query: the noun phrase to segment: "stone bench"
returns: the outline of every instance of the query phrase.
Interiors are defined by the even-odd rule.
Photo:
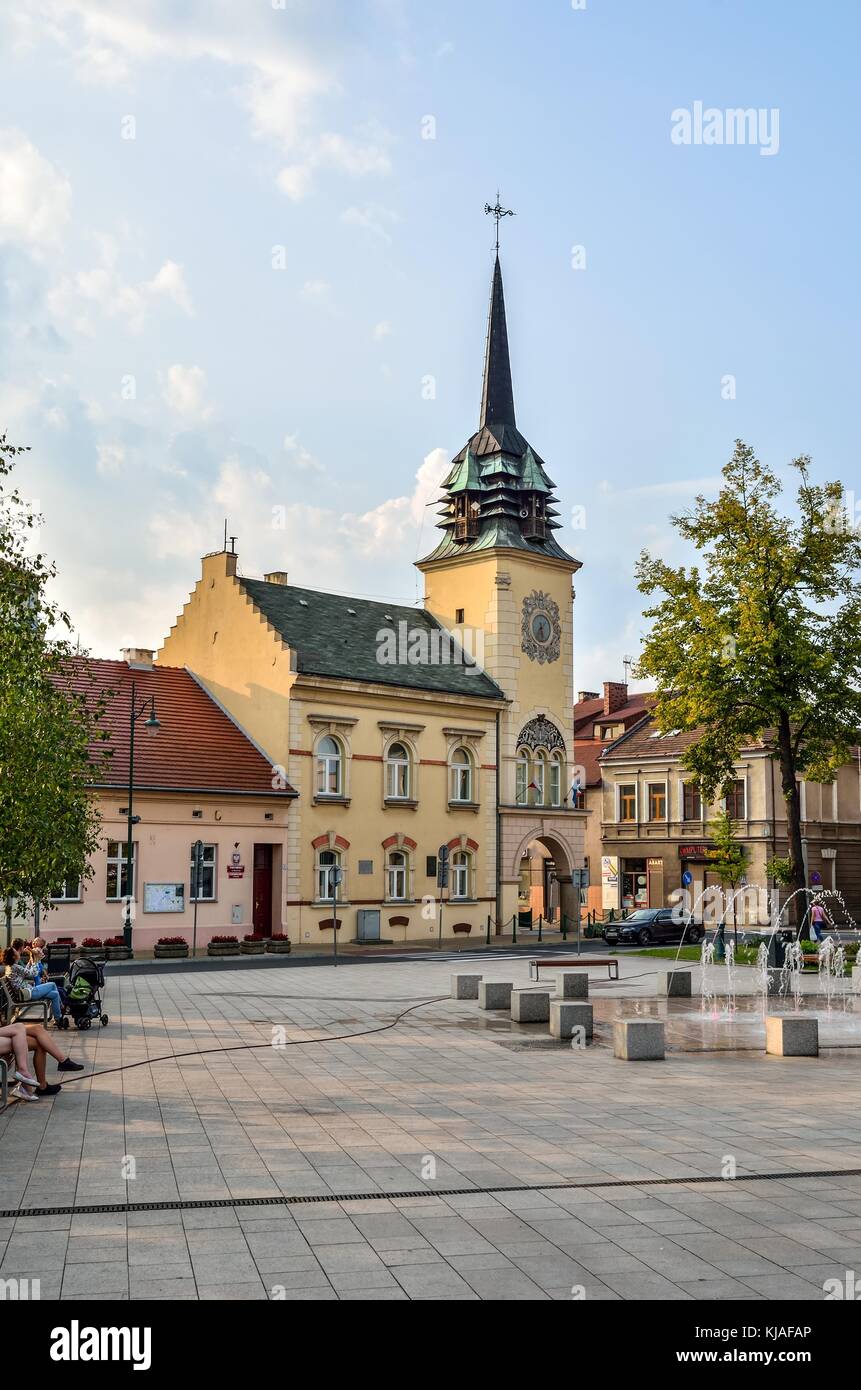
[[[589,997],[589,983],[588,976],[584,973],[576,973],[572,971],[566,971],[557,973],[556,980],[556,994],[561,999],[584,999]]]
[[[511,992],[511,1016],[512,1020],[520,1023],[548,1021],[550,1013],[550,1002],[551,996],[549,991],[539,990],[518,989]]]
[[[692,994],[691,972],[687,970],[674,970],[657,973],[657,994],[662,997],[683,997],[690,998]]]
[[[479,987],[483,977],[479,974],[451,974],[450,981],[451,981],[450,994],[451,998],[460,1000],[469,999],[479,999]]]
[[[511,1006],[511,998],[514,985],[510,982],[488,981],[482,979],[478,993],[478,1005],[481,1010],[509,1010]]]
[[[775,1056],[819,1056],[818,1019],[797,1015],[773,1015],[766,1017],[766,1053]]]
[[[624,1060],[663,1060],[665,1056],[665,1035],[664,1024],[659,1020],[631,1019],[622,1019],[614,1021],[614,1057]]]
[[[550,1003],[550,1036],[561,1039],[570,1039],[576,1028],[583,1028],[586,1039],[593,1037],[593,1008],[591,1004],[567,999],[552,999]]]

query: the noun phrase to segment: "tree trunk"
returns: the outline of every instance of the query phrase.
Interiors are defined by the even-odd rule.
[[[792,734],[788,716],[784,713],[780,719],[778,730],[779,755],[782,789],[786,810],[787,834],[792,870],[791,889],[793,893],[806,887],[806,881],[801,832],[800,800],[798,784],[795,771],[795,758],[792,746]],[[793,921],[799,922],[798,899],[792,905]]]

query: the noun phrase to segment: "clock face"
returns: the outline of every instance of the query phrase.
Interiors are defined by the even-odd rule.
[[[540,590],[534,590],[523,599],[521,626],[521,649],[531,660],[542,664],[555,662],[560,656],[561,628],[558,605],[551,595]]]
[[[550,640],[552,633],[552,629],[550,620],[547,614],[543,612],[536,612],[532,618],[531,627],[532,634],[534,638],[538,643],[545,644]]]

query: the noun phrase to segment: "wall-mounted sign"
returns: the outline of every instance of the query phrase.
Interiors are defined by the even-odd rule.
[[[602,905],[603,909],[618,908],[619,904],[619,861],[617,856],[602,856],[601,863]]]
[[[693,844],[679,846],[679,857],[684,860],[707,860],[712,847],[706,844]]]
[[[227,866],[227,874],[229,879],[242,879],[245,871],[245,865],[235,862]],[[238,860],[238,855],[234,857]]]
[[[185,907],[184,890],[184,883],[144,883],[144,913],[182,913]]]

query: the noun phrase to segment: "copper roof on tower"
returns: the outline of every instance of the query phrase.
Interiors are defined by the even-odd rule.
[[[444,533],[441,541],[422,563],[495,548],[517,549],[566,561],[575,568],[581,567],[557,542],[552,533],[560,528],[554,488],[543,462],[516,426],[516,422],[502,272],[497,254],[493,271],[487,329],[479,429],[453,460],[452,469],[443,481],[438,526]]]

